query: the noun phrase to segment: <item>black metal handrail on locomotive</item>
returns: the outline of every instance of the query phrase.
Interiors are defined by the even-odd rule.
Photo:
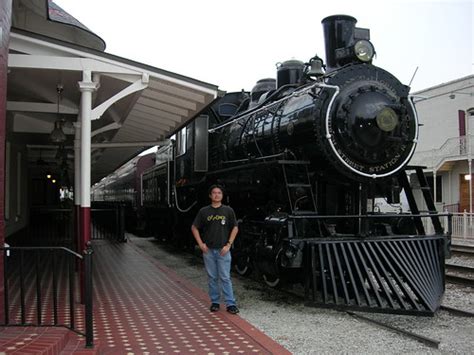
[[[452,220],[453,214],[449,212],[436,213],[427,210],[427,214],[381,214],[347,215],[320,215],[312,213],[308,214],[304,212],[303,213],[293,214],[288,216],[289,219],[379,219],[398,218],[402,217],[417,218],[429,218],[444,217],[448,217],[448,231],[445,233],[450,236],[452,232]],[[443,234],[442,230],[437,230],[436,233],[439,234]]]
[[[426,218],[437,219],[439,223],[433,223],[436,235],[442,235],[446,238],[445,249],[445,254],[448,258],[450,255],[450,251],[452,232],[452,222],[453,214],[448,212],[440,213],[435,213],[431,211],[427,211],[427,214],[375,214],[353,215],[319,215],[312,213],[307,213],[303,212],[299,214],[292,214],[287,217],[290,224],[292,220],[307,220],[311,219],[316,220],[343,219],[356,219],[361,220],[376,219],[387,220],[393,218],[409,218],[414,220],[417,219]],[[444,232],[439,221],[439,217],[447,217],[448,222]],[[366,235],[364,232],[362,227],[359,228],[359,237]],[[425,235],[424,229],[418,231],[418,235]],[[344,237],[344,234],[335,234]],[[388,238],[392,238],[394,236],[388,236]],[[289,232],[293,231],[290,227]],[[353,233],[350,235],[356,237]]]
[[[46,247],[2,247],[4,280],[4,315],[3,326],[48,326],[65,327],[85,337],[87,347],[93,347],[92,278],[92,250],[90,246],[80,254],[66,247]],[[79,297],[78,286],[84,289],[83,295],[85,328],[82,332],[76,328],[76,303]],[[83,280],[79,280],[79,276],[76,277],[76,262],[82,262],[84,267]],[[52,315],[47,307],[48,303],[52,305]],[[36,312],[36,321],[31,315]]]

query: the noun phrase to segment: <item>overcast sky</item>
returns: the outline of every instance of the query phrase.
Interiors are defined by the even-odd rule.
[[[55,0],[56,3],[105,40],[107,52],[217,85],[224,91],[250,90],[259,78],[275,77],[275,63],[294,58],[306,61],[316,53],[325,59],[321,21],[324,17],[335,14],[347,14],[356,18],[358,27],[369,28],[377,54],[374,64],[388,70],[407,85],[418,65],[419,69],[412,84],[412,90],[419,90],[468,75],[473,74],[474,50],[474,9],[473,0],[445,0],[441,1],[409,0],[396,1],[342,0],[319,1],[315,0],[270,1],[264,0],[176,0],[172,1],[118,0]]]

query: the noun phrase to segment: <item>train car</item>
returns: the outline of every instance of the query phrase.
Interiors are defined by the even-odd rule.
[[[142,175],[144,171],[154,166],[156,158],[154,152],[143,156],[137,156],[122,166],[111,176],[106,177],[93,187],[91,199],[95,206],[111,204],[122,204],[125,208],[125,228],[131,232],[140,233],[146,227],[145,219],[143,186],[142,185]]]
[[[142,209],[143,213],[140,220],[140,224],[144,226],[143,231],[143,235],[152,235],[163,240],[172,240],[174,223],[170,223],[176,219],[173,207],[173,200],[174,195],[173,190],[174,183],[173,178],[174,174],[173,153],[173,145],[171,141],[170,144],[157,150],[155,159],[156,164],[144,171],[141,177],[142,191],[143,195],[142,200]]]
[[[409,94],[409,88],[387,71],[372,64],[375,52],[368,29],[356,27],[356,18],[338,14],[322,20],[325,37],[326,65],[317,55],[305,63],[293,59],[279,64],[275,78],[260,79],[251,92],[231,93],[219,98],[192,121],[176,133],[176,139],[168,148],[168,160],[158,164],[142,176],[149,210],[146,223],[155,223],[150,229],[180,245],[193,244],[189,226],[199,208],[209,203],[207,192],[211,184],[217,183],[225,187],[225,202],[235,209],[239,222],[239,234],[232,251],[236,271],[244,276],[255,270],[269,286],[300,282],[305,285],[308,304],[327,307],[339,307],[398,313],[433,314],[439,307],[444,291],[444,258],[449,246],[449,233],[445,233],[429,192],[423,189],[429,211],[423,216],[414,201],[406,169],[414,169],[423,188],[428,186],[421,167],[407,167],[417,145],[419,124],[415,108]],[[378,197],[392,204],[398,203],[401,190],[405,192],[411,213],[387,214],[374,209]],[[426,224],[431,224],[434,232],[427,236]]]

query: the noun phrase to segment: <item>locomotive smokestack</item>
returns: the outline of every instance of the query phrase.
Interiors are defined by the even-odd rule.
[[[333,15],[322,20],[325,40],[326,58],[326,63],[329,71],[350,63],[371,63],[375,53],[374,45],[370,42],[370,33],[369,29],[355,27],[357,20],[351,16],[343,15]]]
[[[345,15],[333,15],[323,19],[322,22],[324,33],[326,56],[326,64],[328,68],[327,71],[330,71],[340,66],[339,59],[336,52],[337,49],[346,48],[353,44],[355,27],[357,20],[353,17]]]

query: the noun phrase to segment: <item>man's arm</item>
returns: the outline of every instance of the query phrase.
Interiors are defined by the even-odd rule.
[[[238,233],[238,227],[236,226],[234,226],[231,231],[229,236],[229,240],[228,241],[221,250],[220,255],[222,256],[226,254],[230,249]]]
[[[201,249],[203,253],[207,253],[208,252],[208,248],[206,244],[202,241],[200,234],[199,229],[193,224],[191,228],[192,233],[200,249]]]
[[[230,233],[228,243],[227,243],[229,246],[233,244],[235,240],[238,233],[238,227],[236,226],[234,226]]]

